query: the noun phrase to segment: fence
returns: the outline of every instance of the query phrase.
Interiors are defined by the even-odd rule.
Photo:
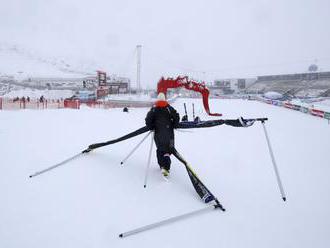
[[[269,104],[277,106],[279,106],[294,110],[307,114],[318,117],[326,119],[329,121],[330,121],[330,112],[328,112],[321,110],[313,108],[308,108],[304,106],[299,105],[290,103],[291,102],[284,102],[277,100],[273,100],[261,98],[253,98],[256,100]]]
[[[8,110],[29,109],[53,109],[68,108],[72,108],[79,109],[80,105],[79,101],[75,100],[49,100],[49,99],[41,101],[33,99],[29,100],[23,99],[18,99],[0,98],[0,110]]]
[[[80,109],[80,101],[78,100],[64,100],[63,104],[64,108]]]

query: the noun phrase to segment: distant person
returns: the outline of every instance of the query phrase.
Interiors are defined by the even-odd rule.
[[[180,120],[180,117],[176,110],[167,102],[164,93],[159,93],[155,105],[151,108],[146,117],[145,120],[146,125],[149,129],[154,130],[154,138],[157,149],[156,151],[157,155],[157,160],[160,167],[162,173],[165,178],[169,176],[171,161],[170,156],[174,150],[174,128],[176,128]]]

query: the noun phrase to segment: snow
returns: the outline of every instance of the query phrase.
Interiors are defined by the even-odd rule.
[[[283,97],[283,95],[277,92],[271,91],[267,92],[264,94],[264,98],[265,97],[269,99],[275,100],[279,99]]]
[[[1,58],[0,63],[0,75],[7,75],[14,76],[18,80],[22,80],[31,77],[68,77],[72,78],[86,76],[86,75],[80,71],[89,72],[93,72],[93,70],[86,65],[85,66],[81,65],[79,70],[72,68],[72,66],[63,60],[65,59],[50,58],[40,55],[36,52],[28,50],[22,47],[15,45],[11,45],[5,44],[0,42],[0,54]]]
[[[313,108],[324,111],[329,112],[330,112],[330,99],[323,99],[325,100],[320,99],[316,99],[313,101],[311,101],[307,102],[299,99],[295,99],[290,102],[294,104],[295,104],[309,108]]]
[[[316,102],[313,104],[315,108],[329,112],[330,112],[330,100],[328,99],[329,100],[319,101],[321,102]]]
[[[176,132],[176,148],[190,163],[200,178],[217,197],[228,211],[224,212],[216,210],[123,239],[118,238],[118,234],[156,221],[205,207],[194,190],[183,166],[173,157],[170,182],[166,182],[161,178],[154,153],[152,159],[147,188],[143,188],[144,177],[150,143],[149,137],[123,166],[119,164],[145,135],[110,146],[98,149],[61,167],[32,179],[27,176],[77,154],[90,144],[119,137],[144,125],[144,117],[149,109],[131,109],[128,114],[119,109],[102,110],[84,107],[79,110],[42,110],[0,111],[0,138],[1,160],[0,189],[1,200],[0,209],[0,247],[195,247],[254,247],[316,247],[321,248],[330,247],[329,227],[330,223],[330,171],[328,155],[330,144],[330,126],[326,120],[283,108],[279,108],[253,101],[212,99],[210,103],[211,112],[222,112],[224,118],[251,117],[268,117],[267,128],[288,200],[283,202],[280,195],[262,127],[259,122],[248,128],[236,128],[227,126]],[[183,102],[187,103],[188,114],[192,112],[191,103],[195,103],[196,113],[203,119],[211,119],[204,114],[201,99],[180,99],[173,105],[184,115]]]
[[[152,97],[148,94],[112,94],[114,95],[109,95],[104,99],[107,100],[121,100],[138,101],[153,101],[156,99],[154,98],[150,98]]]
[[[3,95],[3,97],[13,98],[18,97],[30,97],[30,99],[38,99],[42,96],[43,96],[47,99],[55,99],[66,98],[70,97],[75,94],[74,93],[72,90],[41,90],[25,88],[26,89],[23,89],[11,91]]]

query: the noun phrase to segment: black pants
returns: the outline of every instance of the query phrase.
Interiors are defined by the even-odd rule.
[[[163,168],[167,170],[170,170],[171,161],[170,157],[170,153],[168,152],[167,152],[157,149],[156,154],[157,152],[157,157],[158,163],[161,169],[162,168]]]

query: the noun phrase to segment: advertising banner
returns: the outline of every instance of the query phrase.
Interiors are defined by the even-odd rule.
[[[324,112],[324,118],[330,120],[330,112]]]
[[[301,106],[300,109],[300,111],[304,113],[308,113],[309,111],[309,109],[305,107]]]
[[[293,109],[293,105],[291,103],[287,102],[285,102],[284,105],[284,107],[291,109]]]
[[[310,109],[310,114],[314,116],[322,117],[323,119],[324,115],[324,111],[319,110],[315,109]]]

